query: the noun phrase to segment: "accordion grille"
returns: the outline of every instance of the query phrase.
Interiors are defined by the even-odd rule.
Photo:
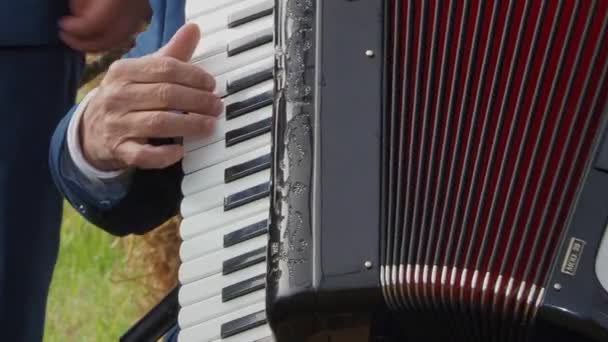
[[[389,3],[387,79],[388,93],[384,151],[385,222],[381,250],[381,280],[387,304],[394,309],[419,314],[432,313],[433,320],[442,317],[448,322],[445,334],[452,339],[459,335],[466,340],[489,340],[498,335],[509,336],[508,341],[525,340],[545,290],[549,270],[556,253],[556,247],[565,228],[606,112],[608,93],[608,1],[604,0],[520,0],[505,1],[429,0],[393,1]]]

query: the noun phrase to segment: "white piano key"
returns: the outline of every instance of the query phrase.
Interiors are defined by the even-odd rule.
[[[181,204],[181,215],[184,219],[201,212],[223,205],[224,198],[255,186],[270,181],[270,170],[265,170],[227,184],[221,184],[212,188],[193,194],[184,198]]]
[[[271,137],[270,132],[243,142],[226,148],[224,140],[217,142],[191,152],[185,155],[182,162],[182,167],[185,174],[189,174],[212,166],[246,153],[271,144]]]
[[[255,31],[248,35],[241,37],[235,39],[228,42],[227,52],[229,56],[233,56],[258,46],[268,43],[272,42],[274,34],[272,27],[267,27],[262,30]]]
[[[263,262],[233,273],[226,275],[219,273],[213,275],[194,282],[182,285],[179,291],[179,302],[182,307],[184,307],[211,297],[222,294],[222,289],[240,282],[266,273],[266,262]]]
[[[214,187],[184,198],[181,203],[180,210],[181,215],[183,218],[187,218],[201,212],[221,206],[225,195],[225,191],[224,184],[221,184]],[[196,200],[192,198],[196,196]]]
[[[223,207],[214,208],[187,218],[183,219],[180,226],[180,235],[183,240],[187,240],[199,235],[213,230],[225,225],[233,223],[269,209],[269,198],[263,198],[226,212],[224,211]]]
[[[239,10],[230,14],[228,20],[228,26],[236,26],[261,17],[266,15],[270,15],[274,8],[275,4],[275,0],[266,0],[264,1],[250,6],[241,10]]]
[[[261,301],[254,304],[203,323],[184,328],[180,326],[182,329],[179,334],[178,339],[179,342],[207,342],[219,340],[221,339],[221,325],[231,321],[265,309],[265,301]],[[236,337],[240,335],[244,338],[250,338],[242,341],[250,342],[254,341],[251,337],[259,336],[263,337],[268,336],[269,329],[267,325],[264,325],[231,337],[225,340],[233,342],[240,341]],[[188,320],[190,318],[185,316],[184,320]]]
[[[226,108],[231,104],[245,101],[259,95],[273,90],[274,88],[273,80],[267,80],[256,85],[235,93],[228,96],[223,99],[224,104],[224,108],[220,116],[226,116]],[[231,120],[237,120],[236,119]]]
[[[204,137],[195,138],[193,137],[184,139],[184,146],[187,151],[191,151],[225,139],[226,132],[252,124],[271,117],[272,115],[272,106],[267,106],[227,121],[224,113],[217,119],[214,130],[211,134]]]
[[[205,59],[196,61],[192,60],[193,64],[202,68],[215,77],[263,59],[274,55],[274,43],[268,43],[229,57],[228,57],[227,52],[223,52]]]
[[[274,64],[274,56],[270,56],[258,61],[248,64],[236,69],[218,76],[216,78],[216,85],[215,94],[221,97],[225,97],[227,95],[227,91],[228,83],[236,79],[252,75],[259,71],[264,70],[269,68],[273,68]]]
[[[219,115],[213,132],[204,136],[193,137],[189,137],[184,140],[184,149],[189,152],[199,148],[224,139],[225,132],[235,128],[241,127],[268,117],[272,116],[272,106],[263,107],[244,115],[228,120],[226,118],[226,108],[231,104],[244,101],[274,89],[273,80],[269,80],[231,95],[224,98],[224,109]],[[250,114],[254,115],[250,120],[243,117]],[[256,120],[257,116],[261,119]]]
[[[221,227],[220,228],[184,241],[182,243],[180,247],[180,259],[183,263],[212,252],[214,252],[223,248],[223,236],[247,226],[263,220],[268,219],[269,215],[268,210],[264,209],[262,211],[244,219]]]
[[[233,158],[226,161],[184,176],[181,187],[184,196],[188,196],[220,184],[224,184],[224,171],[231,167],[257,158],[269,154],[271,149],[271,145],[265,145],[261,147]]]
[[[268,238],[267,234],[265,234],[239,244],[226,248],[220,250],[181,264],[178,274],[179,282],[184,285],[206,277],[222,272],[222,265],[224,261],[266,246]]]
[[[217,11],[222,8],[239,2],[243,2],[245,0],[216,0],[212,1],[206,0],[187,0],[185,6],[186,18],[190,19],[196,16],[200,16],[206,14],[210,12]]]
[[[219,317],[240,309],[265,300],[265,290],[262,289],[230,301],[222,303],[221,295],[216,296],[200,302],[181,308],[178,317],[179,326],[183,329]]]
[[[189,137],[184,140],[184,147],[187,153],[210,144],[224,140],[226,132],[236,128],[239,128],[272,116],[272,106],[266,106],[255,110],[251,112],[229,120],[226,119],[226,110],[230,104],[245,101],[254,97],[272,90],[274,87],[272,80],[268,80],[257,85],[243,90],[229,96],[224,99],[224,109],[219,115],[213,132],[204,136],[193,137]]]
[[[226,212],[223,207],[217,207],[184,219],[180,226],[180,235],[184,241],[204,233],[217,229],[222,226],[230,224],[246,218],[258,213],[269,210],[269,198],[263,198]]]
[[[184,176],[182,180],[181,187],[182,193],[185,197],[195,193],[212,187],[224,183],[225,175],[224,173],[226,168],[230,167],[232,161],[238,158],[242,158],[244,156],[239,156],[230,160],[220,163],[208,168],[200,170]],[[253,153],[260,150],[256,150],[249,153]],[[265,149],[266,147],[261,148]]]
[[[229,19],[233,13],[237,13],[248,8],[255,8],[263,4],[267,0],[241,0],[226,5],[214,11],[204,13],[198,12],[201,14],[189,17],[187,21],[195,23],[199,26],[201,33],[202,43],[204,43],[204,37],[208,36],[214,33],[228,28]],[[207,0],[206,0],[208,2],[212,2]]]
[[[274,22],[274,16],[267,16],[253,21],[233,28],[229,28],[221,30],[202,38],[193,54],[193,59],[194,61],[205,59],[217,54],[228,51],[228,48],[231,42],[248,37],[253,37],[260,36],[268,30],[272,29]]]

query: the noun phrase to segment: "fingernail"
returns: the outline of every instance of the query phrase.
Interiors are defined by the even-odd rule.
[[[222,111],[224,108],[224,104],[222,99],[220,98],[218,98],[215,103],[214,107],[215,111],[214,110],[215,114],[219,115]]]

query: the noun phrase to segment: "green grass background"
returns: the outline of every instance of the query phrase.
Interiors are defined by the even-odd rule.
[[[133,282],[116,280],[126,257],[124,249],[114,245],[115,238],[84,221],[67,203],[64,210],[59,257],[54,273],[47,308],[47,316],[44,341],[49,342],[82,341],[116,341],[140,315],[134,296],[139,292]]]

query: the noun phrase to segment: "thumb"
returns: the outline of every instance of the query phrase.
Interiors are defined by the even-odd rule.
[[[185,62],[189,61],[199,42],[200,38],[200,31],[197,25],[192,23],[188,23],[181,27],[167,44],[159,50],[156,54],[161,56],[172,57]]]

